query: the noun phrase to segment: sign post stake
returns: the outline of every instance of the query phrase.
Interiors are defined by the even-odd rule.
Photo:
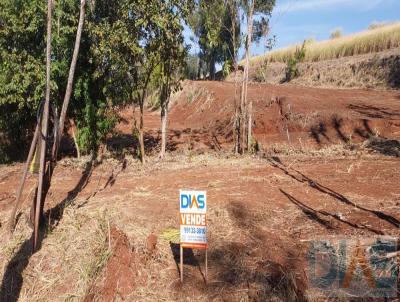
[[[206,249],[205,254],[205,280],[207,284],[208,276],[208,249]]]
[[[203,275],[206,283],[207,283],[208,264],[207,243],[207,202],[206,191],[192,191],[180,190],[180,268],[180,272],[181,282],[183,282],[183,248],[200,249],[205,249],[205,274]],[[199,268],[201,272],[201,268],[199,264]]]
[[[181,244],[180,246],[180,275],[181,281],[183,284],[183,248]]]

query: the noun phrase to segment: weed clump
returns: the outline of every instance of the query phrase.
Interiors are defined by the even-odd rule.
[[[306,50],[305,46],[306,44],[304,41],[301,47],[302,48],[296,48],[296,50],[294,54],[290,57],[287,63],[286,72],[286,76],[285,81],[288,82],[295,78],[299,76],[299,70],[297,64],[303,61],[306,55]]]

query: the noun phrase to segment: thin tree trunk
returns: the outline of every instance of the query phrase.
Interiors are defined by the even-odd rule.
[[[167,131],[168,115],[168,107],[170,95],[170,83],[171,71],[170,62],[168,62],[168,69],[166,73],[165,66],[164,64],[163,68],[164,78],[162,87],[161,96],[161,142],[160,159],[163,159],[165,155],[166,151],[166,143],[167,145],[166,139],[167,139],[166,135]]]
[[[47,137],[48,127],[49,112],[50,96],[50,92],[51,88],[50,85],[51,63],[51,33],[52,11],[52,0],[48,0],[47,32],[46,60],[46,91],[45,102],[43,112],[41,118],[41,131],[42,137],[40,138],[42,141],[40,153],[40,161],[39,176],[37,197],[36,201],[35,210],[34,237],[33,246],[33,251],[36,251],[38,243],[39,223],[41,216],[42,202],[43,190],[44,178],[46,166],[46,143],[45,138]]]
[[[142,99],[140,103],[140,114],[139,133],[140,151],[141,158],[141,162],[144,163],[145,154],[144,141],[144,136],[143,132],[144,124],[144,99]]]
[[[79,159],[81,157],[79,145],[77,141],[77,139],[76,137],[74,127],[76,130],[76,126],[74,121],[72,118],[70,119],[69,120],[71,126],[72,136],[77,153],[77,158]]]
[[[80,10],[80,14],[77,31],[74,49],[68,77],[67,86],[60,117],[58,133],[55,142],[53,146],[52,156],[53,166],[57,160],[59,146],[61,138],[63,134],[66,115],[69,104],[72,91],[74,77],[79,51],[81,38],[85,16],[85,12],[86,0],[81,0]]]
[[[161,146],[160,157],[161,159],[164,158],[166,150],[166,134],[167,130],[168,110],[168,106],[167,102],[164,103],[161,109]]]
[[[235,1],[231,1],[230,6],[231,4],[231,29],[233,48],[233,52],[232,57],[234,68],[234,78],[235,78],[234,82],[235,84],[234,99],[233,103],[234,107],[233,136],[234,142],[234,153],[238,155],[240,148],[240,123],[239,119],[240,109],[239,103],[237,99],[238,85],[237,72],[238,74],[238,66],[236,56],[236,11],[237,7]]]
[[[39,130],[40,132],[39,124],[37,124],[32,141],[29,152],[27,160],[24,167],[24,170],[22,178],[16,194],[16,201],[13,209],[11,213],[9,224],[9,231],[12,233],[15,227],[15,221],[16,213],[19,207],[21,202],[21,198],[23,190],[26,180],[29,168],[29,164],[30,165],[33,158],[33,156],[35,152],[37,143],[39,136]]]
[[[86,0],[81,0],[80,15],[77,31],[74,50],[69,73],[66,92],[64,99],[62,111],[61,116],[60,114],[59,128],[54,141],[50,165],[48,166],[46,179],[44,179],[44,170],[45,166],[43,164],[42,167],[43,171],[39,171],[39,180],[37,201],[42,201],[40,202],[36,202],[35,224],[34,243],[33,248],[36,249],[36,247],[38,236],[38,217],[43,209],[45,197],[50,187],[52,175],[56,164],[61,137],[63,133],[66,114],[72,90],[73,79],[78,56],[81,37],[85,14],[85,8]],[[48,49],[47,56],[48,62],[50,66],[50,49]],[[48,47],[50,47],[51,40],[48,34]],[[51,31],[51,21],[48,25],[48,32]],[[41,188],[43,188],[44,181],[46,181],[43,194]],[[48,80],[50,85],[50,72],[48,72]],[[51,7],[52,0],[48,0],[49,6]],[[41,148],[45,150],[46,144],[44,143]],[[50,94],[50,92],[46,90],[46,102],[47,100],[47,93]],[[45,157],[45,152],[42,152],[41,156]],[[51,18],[51,9],[49,13]],[[51,69],[49,65],[47,69]],[[46,111],[46,104],[45,109]],[[48,105],[47,110],[48,112]]]
[[[252,37],[253,22],[254,2],[256,0],[251,0],[250,8],[247,20],[247,30],[246,49],[246,53],[244,73],[243,90],[243,102],[246,106],[247,120],[247,150],[250,151],[251,140],[252,136],[252,102],[251,98],[248,105],[247,103],[248,89],[249,67],[250,61],[250,56]]]
[[[215,80],[215,57],[214,52],[212,52],[210,60],[209,70],[210,74],[210,80]]]
[[[199,56],[198,69],[197,75],[197,79],[199,80],[202,79],[201,73],[202,69],[202,59],[200,58],[200,54]]]

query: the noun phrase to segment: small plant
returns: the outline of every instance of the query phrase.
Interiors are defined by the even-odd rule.
[[[301,47],[302,48],[296,48],[296,49],[293,55],[289,58],[287,62],[286,73],[286,79],[284,79],[288,82],[295,78],[299,76],[299,71],[297,65],[299,63],[303,61],[305,57],[306,53],[306,42],[304,41]]]
[[[254,81],[259,82],[266,82],[267,76],[267,68],[268,62],[266,59],[261,65],[257,67],[256,72],[254,76]]]
[[[373,22],[368,26],[368,30],[373,30],[381,28],[387,26],[395,24],[394,22]]]
[[[135,156],[140,159],[141,157],[141,150],[139,145],[140,137],[140,133],[138,128],[137,128],[135,124],[132,130],[132,134],[134,142],[137,147],[135,151]]]
[[[256,154],[259,150],[259,144],[257,140],[252,136],[251,138],[250,147],[250,151],[249,149],[250,154]]]
[[[342,29],[340,28],[336,28],[338,29],[333,30],[330,35],[330,39],[335,39],[339,38],[343,36],[342,31]]]
[[[222,72],[223,70],[223,77],[226,78],[230,73],[232,69],[232,65],[233,65],[231,60],[228,60],[224,62]]]

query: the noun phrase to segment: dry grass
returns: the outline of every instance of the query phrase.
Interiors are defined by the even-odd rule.
[[[89,213],[84,213],[71,205],[64,209],[63,218],[54,229],[48,228],[40,250],[31,256],[29,238],[32,232],[27,226],[25,221],[20,221],[14,234],[10,241],[4,243],[0,256],[3,268],[3,277],[14,278],[24,278],[19,295],[19,301],[82,301],[89,287],[106,263],[110,254],[108,243],[108,230],[110,215],[107,211],[100,210]],[[9,266],[10,263],[23,263],[28,260],[26,268],[20,271],[18,267]],[[53,295],[57,292],[57,297]]]
[[[306,52],[305,61],[311,61],[313,62],[368,53],[373,53],[393,48],[400,47],[400,23],[396,23],[364,31],[359,33],[330,40],[306,43]],[[264,55],[256,56],[251,60],[251,64],[256,65],[266,61],[271,62],[287,62],[290,57],[292,57],[296,49],[300,45],[296,45],[286,48],[277,50]]]

